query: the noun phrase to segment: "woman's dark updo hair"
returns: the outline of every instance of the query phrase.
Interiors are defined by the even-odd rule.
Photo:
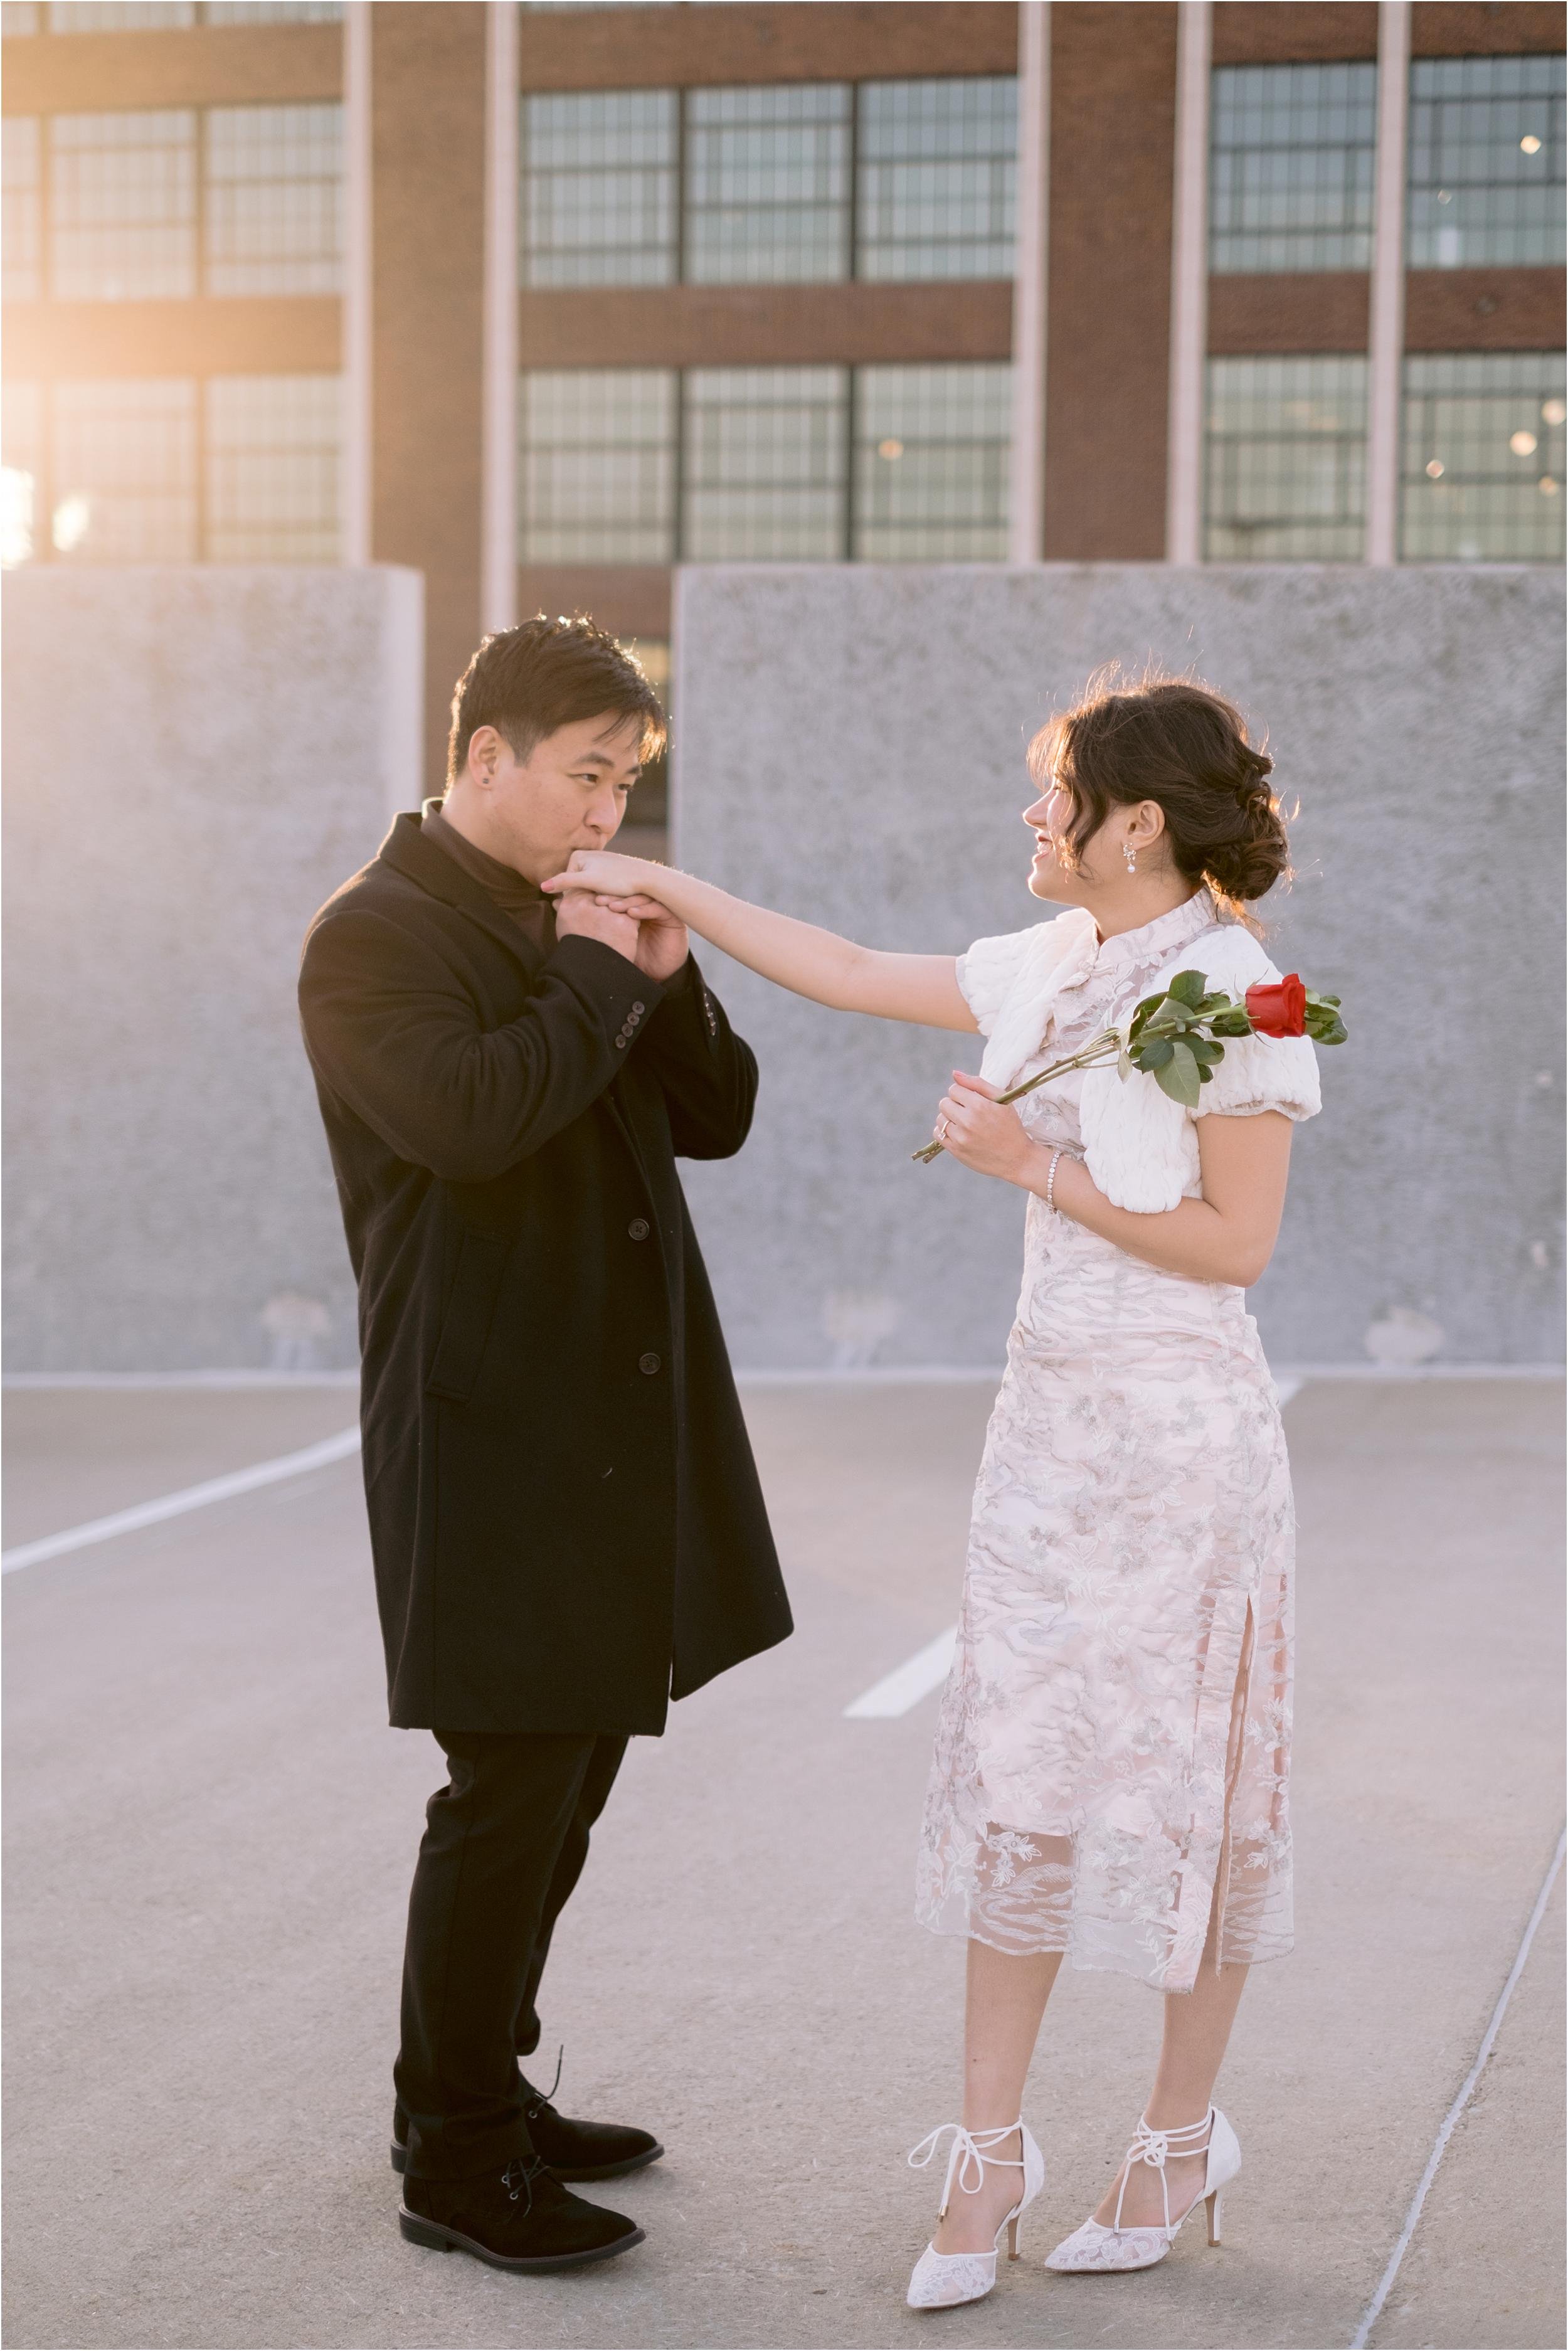
[[[1166,841],[1176,870],[1195,887],[1204,883],[1234,911],[1262,895],[1290,871],[1288,841],[1278,799],[1269,787],[1272,760],[1249,742],[1242,715],[1225,698],[1188,680],[1156,674],[1127,684],[1113,670],[1095,676],[1077,706],[1055,715],[1030,742],[1028,756],[1031,775],[1043,790],[1059,786],[1075,804],[1065,847],[1075,861],[1114,808],[1154,800],[1165,812]]]

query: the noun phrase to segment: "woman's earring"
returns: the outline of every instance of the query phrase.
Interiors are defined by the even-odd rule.
[[[1124,844],[1124,853],[1127,872],[1130,875],[1136,872],[1136,850],[1130,841]]]

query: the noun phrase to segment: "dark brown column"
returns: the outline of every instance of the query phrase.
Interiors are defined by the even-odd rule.
[[[424,573],[426,596],[425,728],[428,790],[440,788],[452,687],[479,635],[486,42],[486,10],[473,0],[377,0],[371,18],[372,159],[372,548],[375,559],[413,566]]]
[[[1076,0],[1051,11],[1051,112],[1047,360],[1045,554],[1048,560],[1158,560],[1164,557],[1177,10],[1173,0]]]

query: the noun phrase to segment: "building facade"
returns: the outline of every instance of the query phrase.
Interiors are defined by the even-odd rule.
[[[5,342],[3,550],[7,562],[401,562],[426,578],[426,754],[437,778],[451,684],[480,632],[537,608],[590,610],[664,666],[674,567],[707,561],[1545,562],[1562,559],[1564,504],[1563,11],[1552,5],[1286,0],[832,0],[514,6],[511,0],[185,0],[61,5],[5,5]]]

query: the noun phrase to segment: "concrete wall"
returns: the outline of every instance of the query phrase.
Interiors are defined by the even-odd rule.
[[[1253,1303],[1275,1361],[1354,1361],[1406,1344],[1449,1361],[1539,1362],[1561,1354],[1562,598],[1558,578],[1542,569],[1169,568],[1118,566],[881,569],[752,567],[685,572],[679,606],[674,858],[725,886],[880,946],[947,952],[1041,916],[1026,892],[1024,742],[1051,709],[1108,658],[1191,666],[1239,699],[1268,737],[1286,801],[1299,799],[1294,889],[1265,906],[1275,958],[1343,995],[1353,1041],[1323,1056],[1325,1114],[1300,1133],[1284,1235]],[[949,1165],[911,1165],[950,1065],[977,1066],[979,1042],[842,1018],[783,995],[708,953],[716,982],[763,1063],[758,1123],[738,1163],[692,1171],[690,1188],[737,1362],[754,1366],[998,1362],[1017,1288],[1021,1197]]]
[[[355,1361],[352,1286],[314,1097],[298,1032],[293,987],[303,929],[320,901],[375,851],[393,809],[419,797],[421,580],[399,569],[70,569],[13,572],[5,582],[7,1368],[28,1371],[345,1365]]]

